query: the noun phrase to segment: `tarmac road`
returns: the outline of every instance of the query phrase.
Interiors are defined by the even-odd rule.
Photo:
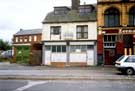
[[[84,81],[86,80],[77,81],[57,80],[58,81],[50,80],[46,80],[42,81],[36,80],[37,81],[23,80],[0,80],[0,91],[76,91],[74,90],[79,91],[135,91],[135,82],[133,81],[114,81],[106,80],[102,81],[104,80],[99,81],[93,80],[95,81],[90,80],[92,81]]]

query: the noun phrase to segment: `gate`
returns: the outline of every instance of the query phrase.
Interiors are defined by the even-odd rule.
[[[32,44],[31,48],[30,57],[30,64],[33,65],[41,65],[42,63],[42,45],[40,44]]]

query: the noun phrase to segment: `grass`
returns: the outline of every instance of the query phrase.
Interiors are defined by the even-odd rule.
[[[10,62],[14,59],[4,59],[0,58],[0,62]]]

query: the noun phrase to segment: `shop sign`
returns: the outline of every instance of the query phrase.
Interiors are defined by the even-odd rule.
[[[126,29],[121,31],[123,32],[121,33],[126,34],[134,34],[135,32],[135,30],[132,30],[128,29],[130,30]]]

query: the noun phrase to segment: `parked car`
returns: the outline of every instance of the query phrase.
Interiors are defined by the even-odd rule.
[[[13,57],[13,50],[6,50],[8,51],[4,51],[0,54],[0,58],[8,58],[6,59],[11,58]]]
[[[115,68],[116,66],[117,70],[122,71],[120,72],[125,73],[129,75],[133,75],[135,72],[135,55],[123,55],[125,56],[121,56],[118,60],[116,60]]]

